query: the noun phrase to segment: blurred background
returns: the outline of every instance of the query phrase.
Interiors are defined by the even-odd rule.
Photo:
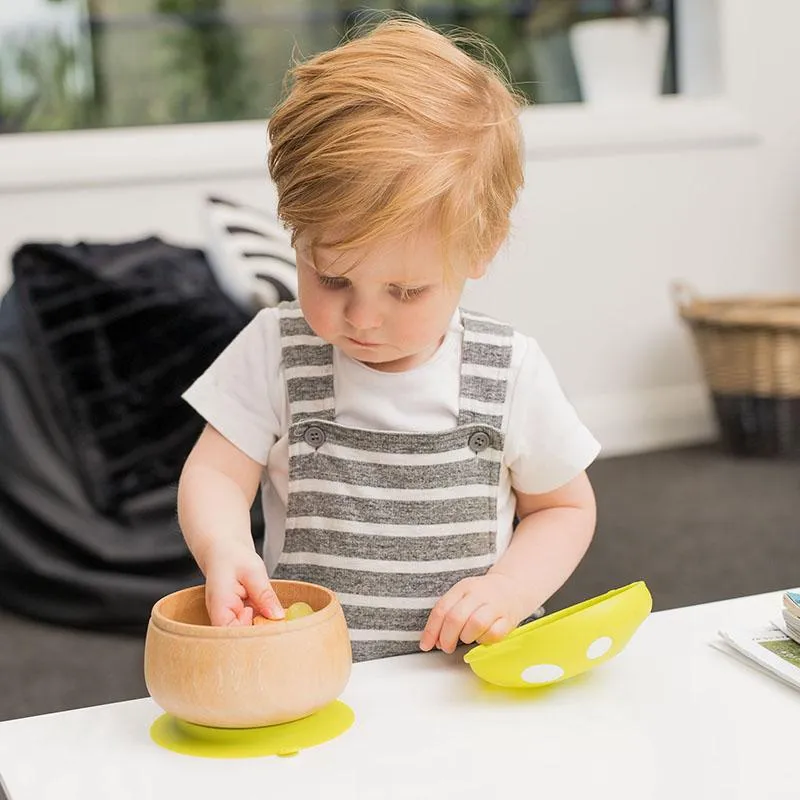
[[[583,420],[604,446],[590,472],[599,505],[598,532],[587,558],[547,608],[553,610],[640,578],[648,581],[657,610],[794,586],[800,572],[800,236],[800,106],[794,102],[800,4],[787,0],[454,0],[362,4],[320,0],[16,0],[0,4],[0,369],[0,681],[0,719],[144,695],[140,656],[149,608],[164,593],[200,581],[174,522],[175,485],[179,468],[200,428],[179,395],[259,308],[293,292],[265,165],[266,122],[292,60],[326,49],[377,11],[399,8],[441,27],[470,27],[490,39],[529,106],[522,113],[527,177],[509,238],[484,281],[468,290],[464,304],[506,320],[538,340]],[[240,238],[244,228],[270,241],[256,252]],[[254,538],[261,536],[260,508],[253,507]]]
[[[649,25],[658,18],[652,56],[658,58],[660,92],[676,92],[674,9],[671,0],[650,3],[607,0],[521,0],[512,3],[493,0],[452,0],[373,3],[368,10],[362,4],[324,0],[300,0],[290,3],[267,0],[18,0],[0,15],[2,51],[0,66],[0,122],[3,132],[38,131],[178,123],[262,119],[279,99],[286,67],[294,54],[308,55],[333,46],[375,10],[401,10],[416,14],[437,25],[466,27],[480,32],[494,43],[509,66],[514,82],[534,103],[579,102],[583,97],[569,38],[569,31],[576,22],[628,17]]]

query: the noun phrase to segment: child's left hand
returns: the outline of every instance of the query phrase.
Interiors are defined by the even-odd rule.
[[[497,573],[489,573],[482,576],[472,577],[461,580],[442,596],[432,610],[421,638],[420,647],[424,652],[436,647],[451,654],[459,642],[487,644],[496,642],[505,637],[524,617],[523,600],[517,582],[510,577]]]

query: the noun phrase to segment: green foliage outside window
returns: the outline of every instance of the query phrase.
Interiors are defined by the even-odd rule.
[[[283,76],[294,55],[306,56],[332,46],[370,11],[393,9],[411,12],[440,27],[460,26],[476,30],[495,44],[519,89],[535,102],[577,101],[581,97],[567,39],[567,29],[582,13],[597,16],[641,0],[412,0],[393,2],[378,0],[368,5],[342,0],[56,0],[47,0],[51,5],[74,10],[74,35],[68,36],[50,24],[0,30],[0,132],[39,131],[265,118],[281,95]]]

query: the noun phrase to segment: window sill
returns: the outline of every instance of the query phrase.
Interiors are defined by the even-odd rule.
[[[266,126],[263,120],[238,122],[210,123],[5,135],[0,138],[0,192],[34,191],[44,189],[183,181],[210,178],[266,175]]]
[[[598,108],[576,104],[542,106],[523,113],[522,120],[527,160],[537,160],[650,152],[670,152],[695,149],[752,146],[758,144],[760,138],[754,127],[723,97],[700,98],[672,96],[661,98],[649,105],[638,104],[630,107]]]
[[[204,179],[266,176],[264,121],[248,121],[86,131],[6,135],[0,138],[0,192],[33,191],[58,188],[182,181]],[[526,158],[532,160],[753,145],[760,141],[756,131],[725,99],[661,98],[648,107],[640,105],[628,108],[597,109],[582,105],[543,106],[525,111],[522,116]]]

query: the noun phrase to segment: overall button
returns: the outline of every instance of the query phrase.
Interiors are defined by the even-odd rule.
[[[320,447],[325,441],[326,437],[324,431],[320,427],[311,425],[305,432],[303,437],[305,442],[312,447],[316,449]]]
[[[469,437],[468,442],[468,446],[473,452],[478,453],[486,449],[490,443],[490,437],[485,431],[475,431]]]

